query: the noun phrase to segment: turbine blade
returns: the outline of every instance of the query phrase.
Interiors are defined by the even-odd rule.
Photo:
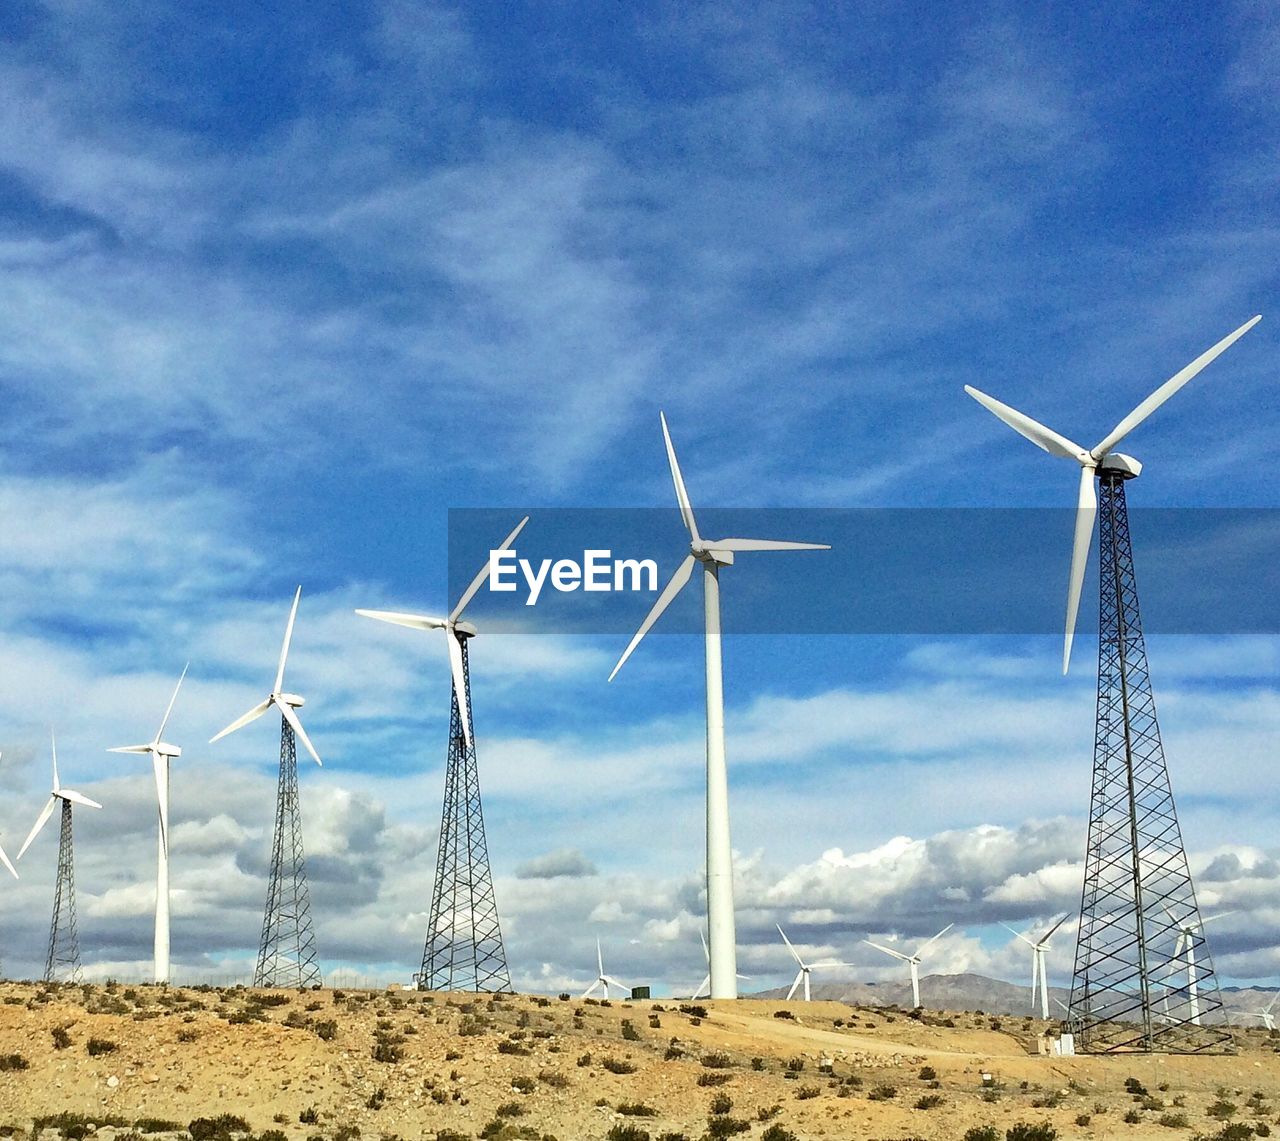
[[[489,574],[490,565],[494,553],[508,549],[528,522],[530,517],[524,516],[499,547],[492,549],[487,557],[484,565],[460,597],[449,617],[450,623],[456,622],[461,616],[463,612]]]
[[[52,769],[53,773],[53,791],[56,795],[60,787],[57,765],[56,744],[56,736],[51,726]]]
[[[157,791],[160,837],[161,846],[167,861],[168,857],[169,808],[167,790],[167,759],[157,752],[153,752],[152,756],[153,764],[153,773]]]
[[[804,973],[802,968],[797,974],[790,988],[787,993],[785,1001],[790,1001],[802,981]]]
[[[165,729],[175,703],[179,691],[183,681],[189,668],[189,662],[187,662],[181,674],[154,740],[159,743],[163,738]]]
[[[282,691],[283,680],[286,662],[291,640],[301,593],[301,585],[299,585],[294,598],[286,628],[279,660],[278,669],[272,692],[277,693]]]
[[[290,726],[296,738],[300,740],[317,764],[322,766],[322,762],[300,721],[294,708],[283,702],[278,702],[278,706],[284,719]]]
[[[695,1000],[702,995],[703,990],[709,990],[710,982],[710,975],[708,974],[703,980],[691,997]]]
[[[51,796],[41,812],[26,839],[16,855],[19,861],[27,849],[41,829],[51,816],[57,803],[57,797]]]
[[[603,978],[604,977],[601,946],[599,938],[597,936],[597,952],[599,977]]]
[[[625,994],[630,992],[631,988],[629,985],[622,982],[611,976],[604,976],[604,980],[607,985],[615,986]]]
[[[2,846],[0,846],[0,860],[13,876],[16,880],[19,878],[17,870],[5,852]]]
[[[964,391],[1017,432],[1049,453],[1078,461],[1089,453],[1084,448],[1026,415],[967,384]]]
[[[406,613],[364,609],[356,609],[355,613],[362,616],[415,629],[430,630],[444,627],[448,624],[445,619]]]
[[[690,554],[681,563],[651,609],[607,679],[611,682],[632,652],[670,603],[688,582],[697,560]]]
[[[704,957],[709,965],[709,948],[704,934],[700,927],[699,934],[704,952]]]
[[[779,925],[775,924],[783,940],[794,959],[803,970],[805,965],[793,946]]]
[[[466,679],[463,665],[461,641],[455,630],[451,628],[446,630],[446,635],[454,693],[458,705],[463,731],[464,741],[468,750],[472,748],[470,713],[466,690]]]
[[[831,550],[830,544],[739,538],[727,538],[706,543],[707,549],[724,550],[734,552],[767,551],[823,550]]]
[[[57,795],[61,798],[86,807],[101,809],[102,805],[78,792],[73,790],[65,789],[61,789]]]
[[[1059,919],[1040,940],[1041,945],[1046,943],[1066,921],[1070,918],[1072,913],[1068,912]]]
[[[919,947],[917,949],[912,957],[918,961],[924,950],[950,930],[954,925],[954,923],[950,923],[934,936]]]
[[[112,753],[143,754],[148,754],[152,751],[150,745],[137,745],[133,746],[115,747],[105,750]]]
[[[1099,460],[1116,446],[1122,439],[1235,342],[1261,320],[1261,315],[1256,315],[1195,359],[1158,388],[1123,419],[1116,426],[1092,451],[1093,457]]]
[[[660,417],[665,444],[677,499],[682,518],[694,542],[700,539],[694,515],[675,452],[664,413],[660,411]]]
[[[262,716],[271,707],[272,701],[269,697],[238,718],[210,739],[211,744]]]
[[[1069,664],[1083,585],[1097,512],[1097,494],[1094,485],[1095,468],[1091,464],[1082,467],[1069,577],[1065,625],[1063,660],[1063,675],[1068,672]]]
[[[1202,929],[1204,925],[1208,923],[1230,915],[1234,914],[1236,909],[1233,909],[1226,912],[1218,913],[1212,916],[1202,918],[1200,925]]]
[[[1001,922],[1000,926],[1002,926],[1024,942],[1033,947],[1036,945],[1023,933],[1017,931],[1008,925]]]
[[[896,950],[878,944],[870,940],[864,939],[862,941],[883,952],[893,957],[902,961],[909,961],[910,957]]]

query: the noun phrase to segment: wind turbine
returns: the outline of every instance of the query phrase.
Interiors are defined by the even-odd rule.
[[[1234,909],[1200,919],[1198,915],[1194,913],[1179,921],[1168,908],[1161,906],[1179,932],[1173,956],[1175,961],[1185,956],[1188,984],[1188,995],[1192,1022],[1196,1025],[1200,1025],[1200,1012],[1195,955],[1195,943],[1198,935],[1202,938],[1203,928],[1206,924],[1234,913]]]
[[[609,986],[611,985],[619,989],[625,996],[630,994],[631,988],[611,976],[606,974],[603,967],[602,952],[599,938],[597,938],[598,975],[596,979],[580,997],[587,998],[599,987],[603,990],[605,1000],[609,999]]]
[[[474,743],[469,682],[469,640],[477,634],[475,626],[461,619],[464,611],[487,578],[494,555],[510,548],[529,520],[524,516],[497,549],[491,549],[484,565],[445,618],[387,611],[357,609],[357,614],[417,630],[443,629],[453,678],[443,809],[434,885],[421,969],[417,976],[421,989],[507,991],[510,983],[484,829],[477,756]]]
[[[1043,936],[1034,941],[1025,934],[1017,931],[1005,924],[1001,924],[1018,938],[1030,946],[1033,953],[1033,968],[1031,992],[1031,1003],[1034,1012],[1038,986],[1041,1000],[1041,1015],[1046,1021],[1049,1017],[1049,1001],[1046,967],[1046,954],[1051,938],[1071,914],[1067,912]]]
[[[710,954],[706,938],[701,929],[699,929],[699,935],[708,969],[708,972],[691,997],[692,1001],[704,996],[703,991],[710,992]],[[748,981],[752,978],[738,973],[735,978],[744,981]]]
[[[19,860],[51,816],[56,806],[61,803],[61,831],[52,922],[44,977],[45,981],[53,981],[57,966],[67,967],[69,981],[79,981],[81,967],[76,922],[72,828],[72,803],[100,809],[102,805],[78,792],[61,786],[57,769],[56,739],[51,731],[53,785],[51,795],[18,853]]]
[[[1091,449],[1087,449],[1011,407],[969,385],[964,386],[967,393],[1005,423],[1048,453],[1077,461],[1081,468],[1077,509],[1068,586],[1063,659],[1063,674],[1068,670],[1084,576],[1098,508],[1098,500],[1095,482],[1100,468],[1116,470],[1126,477],[1134,477],[1141,473],[1142,465],[1132,457],[1112,451],[1123,439],[1209,364],[1262,319],[1259,315],[1252,318],[1179,371],[1140,403]]]
[[[950,923],[934,936],[918,947],[914,953],[908,955],[894,949],[864,939],[863,941],[877,949],[901,961],[906,962],[909,966],[913,997],[913,1008],[920,1008],[919,980],[918,969],[924,951],[933,943],[953,927],[954,923]]]
[[[170,973],[170,906],[168,858],[169,806],[169,760],[181,756],[181,748],[164,742],[162,738],[183,680],[189,667],[189,662],[184,667],[167,708],[154,738],[147,744],[111,748],[108,752],[151,755],[158,801],[158,847],[154,950],[154,973],[156,983],[168,983]]]
[[[786,996],[788,1002],[803,981],[804,1001],[811,1002],[810,977],[810,971],[816,968],[837,967],[847,967],[855,965],[850,963],[831,960],[826,960],[809,964],[805,963],[780,926],[776,925],[783,940],[799,967],[798,972]]]
[[[1272,1012],[1278,999],[1280,999],[1280,991],[1277,991],[1268,1004],[1253,1014],[1260,1018],[1266,1030],[1271,1031],[1275,1029],[1275,1024]]]
[[[463,737],[468,751],[472,748],[472,727],[467,674],[464,664],[464,648],[466,640],[476,635],[477,629],[472,623],[460,620],[463,613],[487,578],[493,555],[509,548],[529,521],[529,516],[524,516],[499,547],[490,551],[490,558],[462,594],[448,617],[442,618],[397,612],[365,609],[356,609],[356,613],[362,616],[415,629],[428,630],[445,629],[453,686],[453,694],[460,711]]]
[[[297,587],[285,631],[273,688],[267,697],[210,739],[211,744],[264,715],[274,705],[281,714],[280,764],[270,881],[254,981],[255,986],[311,986],[322,981],[316,955],[307,884],[297,777],[296,743],[299,739],[318,765],[322,763],[296,712],[304,703],[304,697],[283,690],[284,675],[302,587]]]
[[[736,938],[725,744],[719,582],[719,568],[732,565],[737,552],[766,551],[827,550],[830,545],[746,538],[704,539],[699,532],[664,415],[659,413],[679,510],[690,537],[690,552],[672,576],[610,674],[610,682],[654,623],[688,582],[697,563],[703,566],[706,681],[706,863],[711,989],[712,999],[736,999]]]

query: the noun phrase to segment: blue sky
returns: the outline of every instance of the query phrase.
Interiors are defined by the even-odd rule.
[[[994,3],[925,14],[896,6],[641,4],[621,13],[578,4],[111,5],[16,1],[0,10],[0,477],[6,540],[0,547],[0,739],[6,847],[18,846],[46,788],[47,725],[56,724],[67,777],[107,806],[80,824],[81,930],[87,958],[122,974],[147,959],[154,844],[148,781],[104,748],[148,736],[186,659],[192,671],[174,716],[174,960],[193,971],[234,970],[257,942],[274,791],[275,730],[266,721],[211,747],[203,742],[266,691],[293,588],[304,588],[289,676],[326,767],[301,774],[319,942],[326,966],[404,973],[420,956],[442,782],[448,688],[439,640],[360,621],[354,606],[443,610],[450,559],[479,564],[485,553],[448,550],[450,508],[508,508],[511,519],[555,508],[671,506],[657,412],[666,409],[695,504],[728,508],[1069,506],[1076,475],[1011,433],[962,394],[969,382],[1090,444],[1166,377],[1257,311],[1265,320],[1125,443],[1148,467],[1129,495],[1134,507],[1277,507],[1274,472],[1280,29],[1268,5],[1224,3],[1168,18],[1104,8],[1029,15]],[[1092,640],[1084,631],[1071,678],[1059,678],[1055,638],[759,635],[732,639],[725,650],[742,959],[764,984],[789,974],[773,923],[816,951],[850,956],[863,935],[925,936],[954,919],[934,966],[1026,973],[995,922],[1041,923],[1077,902],[1092,739]],[[605,686],[626,637],[537,633],[474,643],[476,721],[494,867],[516,984],[553,990],[590,977],[597,934],[613,974],[679,989],[700,979],[702,655],[694,637],[654,638]],[[1236,907],[1210,944],[1231,979],[1280,978],[1276,799],[1260,781],[1275,757],[1280,651],[1273,636],[1160,636],[1149,646],[1173,779],[1206,909]],[[53,868],[52,832],[1,895],[6,970],[31,971],[42,961]],[[1065,588],[1069,525],[1025,540],[1062,556],[1051,593]],[[726,613],[752,589],[747,557],[725,577]],[[885,977],[867,948],[858,977]]]

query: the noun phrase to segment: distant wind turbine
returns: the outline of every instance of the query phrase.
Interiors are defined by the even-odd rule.
[[[1162,906],[1171,923],[1175,924],[1179,932],[1173,956],[1174,961],[1182,958],[1185,952],[1185,959],[1188,983],[1188,994],[1192,1023],[1200,1026],[1200,1012],[1195,955],[1195,944],[1198,937],[1202,937],[1203,928],[1206,924],[1234,913],[1234,909],[1200,919],[1194,914],[1180,921],[1176,919],[1168,907]]]
[[[725,743],[719,581],[719,568],[732,565],[737,552],[825,550],[830,546],[822,544],[743,538],[705,539],[700,535],[664,415],[659,413],[679,510],[690,537],[690,551],[672,576],[610,674],[611,681],[652,626],[689,581],[696,564],[702,564],[704,589],[706,706],[706,865],[711,991],[712,999],[736,999],[736,932]]]
[[[692,996],[693,1001],[703,996],[705,991],[709,996],[710,990],[710,954],[706,938],[700,928],[699,934],[704,956],[708,969],[707,973]],[[749,981],[752,977],[737,973],[736,978],[741,981]]]
[[[609,999],[609,990],[610,984],[621,991],[624,996],[630,994],[630,987],[609,975],[605,973],[603,966],[601,944],[597,937],[597,949],[598,975],[595,981],[582,993],[581,998],[588,998],[598,987],[602,988],[604,999]]]
[[[1047,1020],[1049,1016],[1049,1000],[1046,967],[1046,954],[1051,938],[1071,914],[1067,913],[1058,920],[1045,934],[1035,941],[1005,924],[1000,924],[1032,948],[1033,967],[1031,993],[1031,1003],[1034,1012],[1038,986],[1041,1000],[1041,1017]]]
[[[101,805],[78,792],[61,786],[57,767],[56,740],[51,730],[52,764],[52,790],[51,795],[18,853],[19,861],[51,816],[55,808],[61,803],[61,824],[55,894],[44,980],[54,981],[58,966],[65,967],[68,981],[79,982],[81,969],[76,918],[72,829],[72,803],[100,810]]]
[[[909,955],[866,939],[862,940],[875,948],[899,960],[907,963],[909,967],[913,998],[913,1008],[920,1007],[919,979],[918,968],[924,951],[933,943],[953,927],[954,923],[949,923],[946,927],[917,948],[915,952]]]
[[[170,922],[169,857],[169,760],[181,756],[181,747],[163,742],[162,738],[183,680],[189,666],[188,662],[179,679],[155,737],[148,744],[111,748],[109,752],[151,755],[157,795],[159,824],[154,949],[154,973],[156,983],[168,983],[170,973]]]
[[[849,967],[855,964],[831,960],[827,960],[811,963],[806,963],[786,935],[780,925],[776,925],[783,940],[792,957],[799,966],[799,970],[786,996],[786,1001],[790,1001],[798,987],[803,983],[804,1001],[811,1002],[810,973],[813,969],[832,967]]]

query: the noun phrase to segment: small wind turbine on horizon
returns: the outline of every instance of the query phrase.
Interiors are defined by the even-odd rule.
[[[157,794],[158,814],[158,845],[154,948],[153,957],[155,982],[168,983],[170,974],[170,919],[169,856],[168,836],[169,832],[169,761],[181,756],[181,747],[163,742],[162,738],[183,681],[190,666],[186,663],[155,736],[148,744],[110,748],[108,752],[147,755],[151,757]]]
[[[1035,1007],[1038,987],[1041,1000],[1041,1017],[1046,1020],[1049,1018],[1049,999],[1046,966],[1046,955],[1049,945],[1049,941],[1059,928],[1070,916],[1070,912],[1065,914],[1043,935],[1038,939],[1033,941],[1027,934],[1017,931],[1008,925],[1000,923],[1009,931],[1032,948],[1032,956],[1033,966],[1031,992],[1031,1001],[1033,1012]]]
[[[1200,1025],[1200,1011],[1195,954],[1195,944],[1198,935],[1202,938],[1203,927],[1211,922],[1233,914],[1235,909],[1199,919],[1198,915],[1189,916],[1181,921],[1177,920],[1169,908],[1162,905],[1163,910],[1179,932],[1172,959],[1171,965],[1184,957],[1187,974],[1187,990],[1192,1023]]]
[[[707,921],[710,956],[711,999],[736,999],[736,929],[725,742],[719,582],[719,568],[732,565],[737,552],[827,550],[830,545],[748,538],[704,539],[699,532],[663,412],[659,414],[678,506],[690,538],[690,551],[670,579],[608,677],[611,682],[641,640],[690,579],[696,563],[703,567],[705,642],[706,704],[706,839]]]
[[[708,971],[691,997],[692,1001],[704,996],[703,992],[710,993],[710,954],[706,938],[701,929],[699,929],[699,935]],[[751,977],[738,973],[735,977],[741,981],[750,981]]]
[[[77,791],[61,787],[57,765],[56,738],[51,729],[52,769],[52,790],[50,798],[42,810],[17,855],[19,861],[60,803],[61,807],[61,826],[54,902],[44,980],[53,982],[59,964],[67,969],[67,981],[79,982],[81,969],[76,918],[72,829],[72,804],[99,809],[103,806]]]
[[[776,925],[779,932],[791,955],[799,966],[799,970],[786,996],[786,1000],[790,1001],[798,987],[803,983],[804,1001],[811,1002],[810,973],[813,969],[832,967],[849,967],[855,964],[831,960],[825,960],[809,964],[805,963],[796,949],[786,935],[780,925]]]
[[[1260,1018],[1266,1030],[1270,1031],[1275,1029],[1275,1021],[1272,1013],[1277,1001],[1280,1000],[1280,991],[1277,991],[1266,1006],[1255,1012],[1251,1012],[1254,1017]]]
[[[924,951],[933,943],[949,931],[955,924],[950,923],[934,936],[922,944],[912,954],[905,954],[895,949],[884,946],[867,939],[862,940],[867,944],[895,958],[908,964],[912,989],[913,1003],[913,1009],[920,1007],[919,977],[918,970]]]
[[[605,973],[603,965],[601,943],[597,937],[597,950],[598,972],[597,977],[583,993],[580,997],[585,999],[591,995],[598,987],[602,988],[605,1000],[609,998],[609,985],[618,988],[625,997],[630,994],[631,988],[625,984]]]

